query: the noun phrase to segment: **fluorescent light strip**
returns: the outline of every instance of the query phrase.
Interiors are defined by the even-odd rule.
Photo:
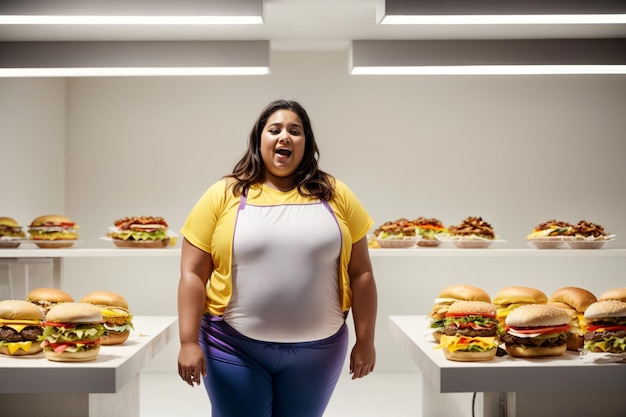
[[[573,14],[569,15],[387,15],[382,19],[381,24],[398,25],[420,24],[425,25],[460,25],[464,24],[471,25],[494,24],[622,24],[626,23],[626,14],[612,14],[580,15]]]
[[[4,24],[23,25],[230,25],[264,24],[262,16],[48,16],[14,15],[7,15],[5,16],[0,16],[0,25]]]
[[[87,77],[110,76],[208,76],[231,75],[264,75],[269,74],[269,67],[142,67],[144,68],[132,67],[127,68],[121,67],[111,67],[109,68],[8,68],[0,69],[0,77]]]
[[[626,65],[526,65],[501,65],[497,66],[489,65],[483,66],[367,66],[354,67],[351,72],[352,75],[552,75],[559,74],[563,75],[574,74],[626,74]]]

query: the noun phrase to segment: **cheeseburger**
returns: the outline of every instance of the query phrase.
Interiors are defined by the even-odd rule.
[[[536,304],[521,305],[511,312],[506,318],[505,332],[500,335],[500,339],[504,343],[507,353],[515,357],[534,357],[557,356],[563,354],[567,349],[567,340],[569,336],[569,315],[561,308],[552,305]]]
[[[78,238],[77,230],[78,226],[70,218],[60,215],[43,215],[33,220],[29,226],[28,231],[30,235],[30,239],[40,248],[65,248],[72,247]]]
[[[440,343],[436,348],[442,348],[446,359],[454,361],[484,361],[493,359],[496,355],[498,345],[497,332],[498,324],[496,318],[496,309],[491,303],[479,301],[455,301],[449,308],[445,315],[445,322],[444,333],[440,339]]]
[[[584,318],[584,313],[589,306],[597,300],[594,294],[584,289],[576,287],[563,287],[553,292],[548,300],[548,304],[563,308],[568,314],[570,318],[570,335],[567,341],[567,350],[578,351],[583,347],[584,336],[586,331],[586,326]]]
[[[453,285],[443,289],[435,300],[429,315],[430,323],[430,328],[433,332],[433,338],[439,343],[445,327],[445,315],[452,303],[459,300],[470,301],[476,301],[491,302],[490,295],[480,288],[469,285]]]
[[[19,247],[21,243],[19,240],[25,238],[25,234],[22,229],[17,222],[13,218],[9,217],[0,217],[0,248],[15,248]]]
[[[626,303],[616,300],[603,300],[590,305],[585,312],[584,317],[587,323],[587,331],[584,337],[584,351],[589,352],[600,352],[626,354]]]
[[[89,361],[96,358],[100,349],[101,338],[105,331],[102,324],[103,318],[99,308],[89,303],[62,303],[51,308],[45,318],[43,334],[40,338],[45,357],[51,361],[66,362]]]
[[[114,226],[107,235],[117,247],[129,248],[165,248],[169,243],[170,239],[168,233],[168,224],[163,217],[141,216],[127,217],[114,221]]]
[[[546,294],[536,288],[519,286],[511,286],[503,288],[494,295],[493,302],[497,311],[497,318],[500,324],[500,330],[501,330],[509,313],[522,305],[531,304],[546,304],[548,300]]]
[[[15,356],[30,355],[38,353],[42,350],[38,340],[42,333],[42,314],[41,310],[31,303],[21,300],[4,300],[0,302],[0,354]]]
[[[598,301],[609,300],[616,300],[624,302],[626,302],[626,288],[614,288],[607,290],[601,294],[598,298]]]
[[[129,311],[128,303],[122,296],[114,292],[102,291],[97,291],[89,294],[83,297],[80,302],[92,304],[99,308],[103,317],[103,325],[105,329],[105,333],[102,338],[101,345],[114,345],[124,343],[130,335],[130,331],[134,329],[132,321],[132,316]]]
[[[39,307],[44,314],[52,307],[60,303],[74,302],[74,299],[66,292],[61,289],[41,287],[40,288],[36,288],[27,293],[26,297],[26,301],[30,302]]]

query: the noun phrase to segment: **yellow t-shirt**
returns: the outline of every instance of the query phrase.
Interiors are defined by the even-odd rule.
[[[205,312],[222,317],[232,295],[232,244],[240,197],[234,195],[225,178],[211,186],[201,197],[193,208],[181,230],[181,234],[192,244],[202,250],[211,254],[214,268],[207,286]],[[366,236],[367,232],[373,225],[373,220],[351,190],[339,180],[335,180],[335,196],[329,203],[338,221],[342,239],[340,258],[339,282],[341,307],[343,311],[349,311],[352,296],[348,268],[353,244]],[[257,205],[310,204],[312,200],[299,194],[296,189],[286,192],[278,192],[259,184],[251,187],[247,195],[247,203]]]

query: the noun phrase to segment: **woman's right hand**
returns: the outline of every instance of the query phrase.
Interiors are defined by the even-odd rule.
[[[191,386],[200,385],[202,377],[206,376],[206,361],[202,350],[197,342],[195,343],[183,343],[181,346],[178,357],[178,371],[181,378]]]

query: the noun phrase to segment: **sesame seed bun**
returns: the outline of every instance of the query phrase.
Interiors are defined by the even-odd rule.
[[[474,286],[468,285],[455,285],[444,288],[439,294],[439,298],[450,298],[460,300],[491,302],[489,294],[480,288]]]
[[[584,314],[584,318],[587,320],[599,319],[613,317],[626,317],[626,303],[618,300],[603,300],[592,304],[588,307]]]
[[[547,326],[555,326],[567,324],[569,323],[569,315],[561,308],[552,305],[538,304],[529,304],[518,307],[514,310],[506,317],[506,326],[524,327]]]
[[[496,310],[492,303],[480,301],[456,301],[449,306],[448,313],[458,313],[470,315],[496,315]]]
[[[46,223],[59,224],[65,224],[74,223],[71,219],[63,215],[54,214],[50,215],[43,215],[36,218],[31,221],[30,226],[35,227],[40,226]]]

